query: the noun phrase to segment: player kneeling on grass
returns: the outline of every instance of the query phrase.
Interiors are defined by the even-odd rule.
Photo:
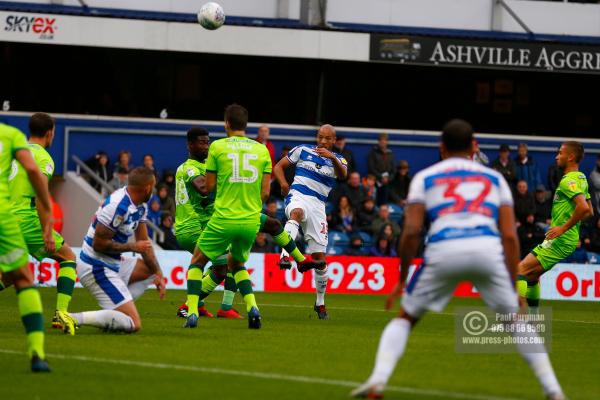
[[[77,268],[77,273],[80,281],[98,301],[103,310],[68,314],[60,313],[65,332],[73,335],[79,326],[88,325],[102,328],[109,331],[135,332],[141,330],[141,320],[135,305],[134,301],[142,295],[149,284],[154,283],[159,291],[161,299],[165,296],[165,286],[162,271],[157,261],[146,227],[147,204],[155,184],[155,178],[152,171],[145,167],[138,167],[129,172],[128,185],[112,193],[98,209],[85,237]],[[122,252],[135,252],[142,255],[142,259],[122,256]],[[128,243],[129,238],[135,234],[135,242]]]

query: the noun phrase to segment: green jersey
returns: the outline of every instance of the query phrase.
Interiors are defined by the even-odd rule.
[[[215,203],[215,217],[239,221],[258,221],[262,208],[261,187],[262,189],[263,174],[270,174],[272,170],[270,155],[266,147],[260,143],[244,136],[233,136],[215,141],[210,145],[206,166],[207,172],[214,172],[217,176],[217,191]]]
[[[27,174],[23,167],[15,161],[13,161],[12,170],[9,180],[9,187],[13,212],[17,214],[24,214],[29,213],[37,215],[37,211],[35,207],[35,192],[30,182]],[[30,150],[34,159],[40,170],[44,175],[51,179],[54,171],[54,163],[49,153],[43,147],[38,144],[27,144]]]
[[[586,201],[591,198],[588,189],[588,183],[585,174],[577,171],[567,173],[563,176],[556,190],[553,201],[552,210],[552,226],[560,226],[566,223],[572,216],[576,206],[573,200],[576,196],[581,195],[585,196]],[[579,238],[579,231],[580,222],[559,237],[577,245]]]
[[[199,232],[200,228],[205,226],[212,215],[214,210],[214,194],[205,197],[199,194],[193,186],[192,181],[199,176],[205,176],[206,170],[206,163],[192,159],[188,159],[182,164],[178,168],[176,172],[176,191],[175,195],[176,207],[175,230],[178,234],[186,232]]]
[[[28,149],[28,144],[25,135],[18,129],[4,124],[0,124],[0,205],[8,201],[10,197],[9,178],[13,173],[13,169],[11,165],[17,150],[22,149]]]

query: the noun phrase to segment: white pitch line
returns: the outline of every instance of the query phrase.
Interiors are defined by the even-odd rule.
[[[338,380],[296,375],[287,375],[274,373],[262,372],[239,371],[227,369],[202,367],[196,366],[127,360],[110,359],[82,356],[55,354],[47,354],[50,358],[110,364],[143,367],[147,368],[177,370],[185,371],[257,378],[272,380],[285,381],[346,387],[351,388],[357,387],[361,383],[353,381]],[[425,389],[406,387],[388,386],[385,390],[416,395],[431,396],[446,398],[474,400],[520,400],[515,398],[481,395],[431,389]],[[0,349],[0,353],[18,355],[25,355],[28,353],[7,349]]]
[[[327,308],[331,310],[352,311],[380,312],[389,312],[383,309],[369,308],[342,307],[338,307],[334,306],[332,307],[328,306]],[[301,305],[278,304],[264,303],[260,303],[258,307],[270,307],[293,308],[305,308],[308,310],[312,310],[309,306]],[[553,322],[579,323],[583,324],[587,324],[600,325],[600,321],[588,321],[576,320],[556,319],[552,319]],[[443,312],[438,313],[432,312],[427,315],[436,315],[455,316],[455,313]],[[208,303],[220,304],[220,301],[205,301]]]

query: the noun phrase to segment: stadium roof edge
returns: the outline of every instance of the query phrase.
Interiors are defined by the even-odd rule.
[[[424,36],[434,36],[496,40],[510,40],[536,42],[552,42],[578,44],[600,45],[600,37],[550,34],[533,34],[512,32],[453,29],[447,29],[423,27],[415,27],[349,23],[330,21],[328,28],[316,27],[304,24],[297,20],[255,17],[228,16],[226,24],[233,25],[280,28],[320,30],[365,33],[398,34]],[[0,1],[0,10],[20,12],[34,12],[82,16],[178,22],[197,23],[196,15],[189,13],[163,12],[121,9],[72,6],[4,1]]]
[[[113,121],[130,122],[188,124],[191,126],[200,124],[213,125],[223,125],[222,121],[170,119],[135,117],[106,116],[100,115],[65,114],[52,113],[52,116],[58,118],[97,121]],[[413,135],[428,136],[439,136],[439,132],[435,131],[400,129],[366,128],[353,127],[335,126],[336,130],[340,132],[345,132],[368,133],[373,134],[386,133],[392,136],[409,136]],[[519,135],[515,134],[485,133],[476,132],[477,139],[500,140],[512,140],[518,142],[541,142],[567,140],[565,138],[550,136],[534,136],[530,134]],[[288,129],[317,130],[319,125],[282,124],[272,123],[271,122],[252,122],[247,125],[252,128],[257,128],[265,124],[272,128]],[[34,112],[20,111],[0,111],[0,117],[5,116],[18,116],[25,117],[29,116]],[[585,143],[591,143],[600,145],[600,139],[569,137],[569,140],[576,140]]]

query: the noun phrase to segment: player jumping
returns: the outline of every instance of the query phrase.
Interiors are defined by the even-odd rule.
[[[102,328],[107,331],[135,332],[141,330],[141,319],[133,301],[142,295],[149,284],[154,283],[159,291],[161,299],[165,296],[165,285],[162,271],[154,253],[145,222],[147,217],[147,202],[150,198],[155,185],[155,178],[152,170],[145,167],[138,167],[129,172],[128,185],[112,193],[98,209],[84,239],[77,268],[77,272],[80,282],[97,300],[103,310],[74,313],[58,313],[65,332],[74,335],[78,326],[87,325]],[[134,252],[142,255],[142,259],[123,256],[123,252]],[[135,234],[135,242],[128,241]]]
[[[178,242],[182,248],[193,254],[195,249],[198,245],[198,240],[214,211],[214,204],[215,194],[206,192],[205,178],[206,174],[206,166],[205,161],[208,156],[209,142],[209,132],[202,128],[191,128],[187,134],[188,160],[178,167],[176,175],[176,198],[177,212],[175,226],[175,231]],[[276,243],[283,248],[288,249],[299,264],[310,267],[321,264],[320,262],[314,263],[311,257],[304,257],[296,247],[295,243],[283,229],[279,221],[261,214],[260,225],[260,230],[273,236]],[[232,318],[241,318],[240,314],[232,307],[234,296],[237,290],[237,286],[231,273],[227,273],[222,303],[217,313],[217,317]],[[197,316],[213,316],[205,308],[202,300],[209,292],[200,293],[199,298]],[[188,305],[184,303],[179,309],[177,315],[186,318],[190,312]],[[213,261],[213,265],[226,265],[227,257],[220,257]],[[205,267],[197,261],[194,265],[200,266],[199,271]],[[198,277],[196,271],[192,271],[193,278]]]
[[[518,275],[517,288],[520,297],[527,300],[531,312],[536,312],[540,298],[540,285],[539,280],[542,275],[575,251],[579,241],[579,228],[581,221],[593,215],[593,209],[588,188],[588,184],[585,174],[579,171],[579,164],[583,158],[584,150],[580,142],[568,141],[562,144],[555,159],[558,167],[564,170],[564,174],[555,192],[551,211],[552,218],[551,227],[547,232],[544,242],[534,248],[518,265]]]
[[[16,159],[25,171],[35,192],[45,251],[52,253],[56,250],[52,230],[51,205],[47,182],[31,154],[25,135],[17,129],[8,125],[0,124],[0,271],[2,278],[12,283],[15,287],[17,294],[19,313],[27,335],[28,347],[28,353],[31,363],[31,371],[36,372],[49,372],[50,369],[46,360],[44,348],[44,333],[43,310],[39,292],[34,286],[32,274],[28,267],[28,254],[26,245],[17,220],[11,210],[8,180],[11,170],[12,159]]]
[[[60,234],[53,230],[52,234],[55,242],[55,251],[50,253],[45,250],[42,225],[38,215],[40,205],[36,198],[36,194],[23,167],[13,160],[12,172],[9,178],[9,188],[11,196],[11,207],[17,219],[29,253],[40,262],[45,258],[51,258],[57,261],[60,267],[57,282],[57,298],[55,312],[52,322],[52,328],[62,329],[58,314],[67,311],[73,292],[76,279],[76,256]],[[43,113],[34,113],[29,120],[29,129],[30,135],[28,147],[47,184],[52,177],[54,170],[54,163],[47,150],[51,145],[54,138],[55,124],[53,119],[50,115]]]
[[[384,330],[377,351],[375,367],[369,379],[350,394],[354,397],[381,398],[385,387],[399,359],[403,354],[412,328],[427,310],[441,312],[450,299],[457,284],[462,281],[470,281],[476,286],[487,305],[499,313],[516,313],[519,307],[518,298],[514,288],[519,251],[519,244],[515,229],[512,195],[507,183],[499,173],[470,160],[473,132],[471,125],[463,120],[452,120],[443,129],[441,147],[442,161],[416,174],[411,183],[406,207],[404,228],[400,244],[401,280],[387,299],[386,308],[391,309],[404,290],[410,264],[416,255],[426,213],[431,221],[425,255],[427,265],[418,270],[407,287],[399,315],[390,322]],[[513,320],[506,329],[519,339],[517,349],[536,375],[549,399],[565,399],[543,345],[521,344],[537,343],[535,333],[528,333],[526,327]]]
[[[325,206],[329,193],[336,184],[336,179],[345,179],[347,175],[347,161],[341,156],[331,151],[336,139],[335,129],[330,125],[324,125],[319,128],[317,135],[317,145],[300,145],[292,149],[287,156],[281,159],[274,168],[274,174],[281,187],[282,194],[286,196],[285,201],[286,206],[285,210],[288,220],[285,225],[285,229],[295,241],[301,226],[307,241],[307,253],[311,254],[314,259],[325,261],[325,253],[328,241],[328,226],[326,218]],[[321,268],[315,268],[314,275],[317,297],[314,308],[320,319],[329,319],[324,299],[328,278],[326,264]],[[290,188],[283,171],[292,165],[296,165],[296,172],[294,180]],[[281,257],[280,265],[291,268],[287,253],[283,251]],[[299,272],[306,272],[306,268],[298,266]]]

